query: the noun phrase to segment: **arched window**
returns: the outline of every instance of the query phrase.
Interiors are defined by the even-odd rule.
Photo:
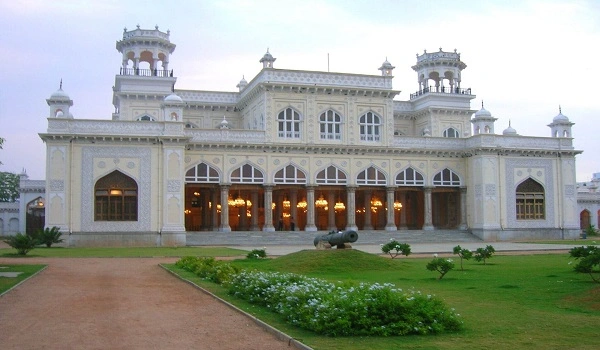
[[[302,184],[307,184],[306,178],[306,174],[302,171],[292,165],[288,165],[275,173],[274,180],[275,183],[281,183]]]
[[[443,137],[450,138],[459,138],[459,132],[454,128],[451,127],[443,131]]]
[[[233,183],[263,183],[264,177],[262,172],[249,164],[245,164],[231,172],[230,181]]]
[[[360,132],[360,137],[361,141],[380,141],[380,136],[381,118],[377,115],[371,112],[368,112],[359,118]]]
[[[137,221],[138,195],[138,187],[136,181],[130,177],[116,170],[111,173],[101,178],[96,182],[95,189],[95,221]]]
[[[357,184],[372,185],[386,185],[387,183],[386,176],[382,172],[375,168],[371,166],[358,174],[357,179]]]
[[[345,173],[336,167],[332,165],[323,170],[317,174],[316,179],[316,184],[347,184],[347,178]]]
[[[539,183],[529,177],[528,179],[519,184],[516,189],[516,220],[538,220],[545,219],[545,192],[543,186]]]
[[[424,186],[425,183],[423,175],[411,167],[409,167],[399,173],[396,177],[396,185],[403,186]]]
[[[433,185],[436,186],[460,186],[460,178],[452,171],[446,168],[440,172],[435,175],[433,179]]]
[[[208,183],[219,183],[220,181],[219,175],[218,171],[214,168],[203,162],[192,168],[187,171],[185,175],[185,182]]]
[[[281,138],[300,138],[300,114],[292,108],[287,108],[278,114],[278,136]]]
[[[324,140],[341,140],[341,127],[342,119],[339,114],[332,110],[328,110],[320,115],[320,138]]]

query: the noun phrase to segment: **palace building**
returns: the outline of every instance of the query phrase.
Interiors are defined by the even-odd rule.
[[[510,126],[501,133],[496,133],[496,118],[482,106],[475,111],[471,106],[476,91],[460,85],[466,65],[458,52],[435,51],[418,54],[413,69],[416,74],[415,91],[405,100],[400,99],[400,92],[392,88],[394,66],[386,58],[374,75],[297,70],[276,68],[276,58],[268,51],[256,60],[263,68],[250,82],[242,78],[233,91],[181,90],[176,88],[177,77],[168,62],[175,49],[168,31],[137,29],[124,31],[115,48],[123,56],[115,78],[112,120],[75,119],[70,110],[75,102],[61,88],[48,98],[48,130],[40,135],[47,145],[45,225],[68,232],[68,245],[185,245],[187,233],[207,231],[269,231],[294,229],[305,231],[352,229],[360,232],[446,229],[465,230],[488,241],[533,238],[574,238],[580,236],[574,157],[581,152],[573,148],[572,122],[561,112],[550,122],[548,137],[521,136]]]

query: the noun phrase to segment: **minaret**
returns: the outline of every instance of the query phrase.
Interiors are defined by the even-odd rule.
[[[68,118],[72,119],[73,117],[68,109],[73,105],[73,101],[70,98],[68,94],[62,90],[62,79],[60,82],[59,89],[51,95],[51,97],[46,100],[49,107],[49,118]]]
[[[239,92],[241,92],[245,89],[248,84],[248,83],[243,76],[239,83],[235,86],[239,89]]]
[[[386,59],[384,62],[383,62],[381,67],[377,69],[380,70],[382,72],[382,76],[389,77],[393,77],[392,73],[395,66],[392,66],[390,62],[387,59],[387,56]]]
[[[558,137],[573,138],[571,129],[574,124],[566,116],[562,114],[562,110],[559,105],[559,114],[553,118],[553,122],[548,125],[551,129],[551,137]]]
[[[484,107],[483,101],[482,100],[481,109],[475,113],[473,118],[471,122],[474,128],[473,133],[474,135],[483,134],[494,134],[494,122],[498,119],[491,116],[493,115],[487,110]]]
[[[439,52],[429,53],[425,50],[421,56],[417,55],[417,64],[411,67],[418,73],[419,91],[424,92],[448,92],[460,93],[461,71],[467,67],[465,63],[460,60],[460,55],[455,48],[454,52],[444,52],[440,47]],[[444,86],[444,81],[447,81],[449,86]]]
[[[274,68],[273,65],[273,64],[276,59],[270,53],[268,48],[267,51],[264,55],[260,60],[259,62],[263,64],[263,68]]]
[[[174,93],[174,86],[177,80],[173,75],[173,71],[169,69],[169,56],[174,52],[176,45],[170,42],[170,31],[162,32],[156,25],[154,29],[141,29],[139,25],[134,30],[128,31],[126,27],[123,32],[122,40],[116,42],[116,48],[122,55],[121,67],[115,79],[115,84],[113,88],[113,104],[115,108],[113,115],[113,120],[136,120],[141,116],[133,111],[142,110],[143,99],[162,99]],[[148,110],[154,119],[173,120],[172,111],[166,116],[157,110]],[[177,113],[177,120],[181,121],[181,114]],[[179,101],[163,101],[169,103]]]
[[[116,43],[116,48],[122,55],[122,62],[121,75],[163,76],[172,76],[172,70],[170,73],[168,68],[169,60],[169,56],[175,49],[176,45],[171,43],[169,39],[170,35],[169,29],[166,33],[159,31],[158,26],[153,30],[142,30],[138,24],[135,30],[129,31],[125,27],[122,40]],[[147,62],[149,67],[143,68],[139,67],[141,62]]]

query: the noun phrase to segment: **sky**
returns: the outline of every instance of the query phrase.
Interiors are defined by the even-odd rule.
[[[112,119],[112,85],[121,65],[121,55],[115,48],[115,42],[122,39],[123,29],[153,29],[157,24],[162,32],[170,29],[170,40],[177,46],[170,58],[169,67],[177,78],[176,89],[234,91],[243,76],[248,82],[263,68],[259,61],[267,49],[277,58],[274,68],[380,75],[378,69],[386,59],[395,66],[393,88],[402,92],[395,99],[406,100],[418,89],[417,75],[410,67],[416,63],[416,54],[440,50],[459,52],[467,67],[462,73],[461,88],[471,88],[476,97],[470,106],[476,111],[483,105],[496,118],[495,133],[499,134],[510,125],[521,135],[550,137],[549,125],[562,107],[562,113],[575,123],[572,130],[575,148],[584,152],[577,156],[577,181],[589,181],[595,172],[600,172],[600,159],[595,152],[600,149],[599,125],[600,105],[594,85],[600,85],[600,1],[594,0],[472,0],[301,0],[197,0],[183,1],[93,0],[15,0],[0,2],[0,28],[3,34],[0,42],[0,135],[6,140],[0,155],[0,171],[20,173],[25,169],[30,179],[45,179],[45,145],[38,134],[46,132],[49,113],[46,99],[59,88],[60,81],[74,103],[70,110],[76,119]]]

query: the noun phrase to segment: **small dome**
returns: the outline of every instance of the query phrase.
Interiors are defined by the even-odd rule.
[[[183,100],[177,95],[173,93],[165,97],[164,101],[167,102],[183,102]]]
[[[553,118],[553,121],[554,123],[559,122],[569,122],[569,121],[568,117],[567,117],[560,112],[559,113],[559,114]]]
[[[239,85],[247,85],[247,81],[245,79],[243,75],[243,78],[240,80]]]
[[[220,129],[230,129],[229,123],[226,119],[224,115],[222,120],[218,127]]]
[[[516,130],[515,129],[511,127],[510,122],[509,120],[509,126],[503,131],[503,135],[511,136],[512,135],[518,135]]]
[[[50,99],[55,100],[55,99],[64,100],[70,100],[70,99],[69,95],[60,88],[60,89],[55,92],[51,95]]]
[[[381,69],[394,69],[395,67],[386,59],[382,64]]]
[[[268,50],[267,51],[262,58],[262,61],[260,62],[265,61],[273,61],[273,57]]]
[[[491,117],[491,112],[482,107],[480,110],[475,113],[475,117]]]

